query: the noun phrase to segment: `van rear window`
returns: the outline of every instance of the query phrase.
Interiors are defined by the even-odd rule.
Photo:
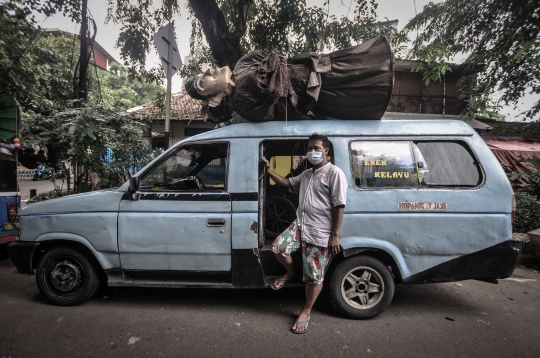
[[[472,153],[465,143],[453,141],[352,141],[351,146],[351,159],[355,186],[361,188],[423,188],[447,186],[460,187],[473,187],[479,185],[482,180],[481,172],[478,164]]]
[[[414,143],[416,157],[419,164],[419,182],[422,187],[437,186],[477,186],[481,181],[481,175],[478,164],[464,143],[456,142],[431,142],[420,142]]]

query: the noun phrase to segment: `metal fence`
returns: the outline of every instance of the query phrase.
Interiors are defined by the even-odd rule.
[[[115,162],[114,154],[113,150],[111,148],[107,148],[107,152],[106,153],[102,158],[102,162],[106,165],[112,165],[110,164]],[[131,173],[135,173],[140,170],[143,166],[141,164],[140,166],[136,166],[128,168],[127,170]],[[151,150],[146,150],[148,151],[143,152],[143,154],[147,155],[151,154]]]

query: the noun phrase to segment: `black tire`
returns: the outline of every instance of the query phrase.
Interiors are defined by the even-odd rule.
[[[37,181],[38,179],[38,175],[39,174],[35,173],[32,178],[33,181]]]
[[[0,244],[0,259],[3,259],[8,257],[9,256],[7,250],[7,244]]]
[[[276,196],[268,199],[265,206],[265,234],[267,238],[275,239],[279,235],[296,219],[296,208],[292,202],[285,198]]]
[[[395,287],[394,280],[390,271],[382,262],[372,257],[359,255],[349,258],[340,263],[331,274],[330,281],[330,299],[335,308],[342,314],[347,317],[355,319],[370,319],[382,313],[391,303],[394,293]]]
[[[36,274],[36,281],[39,289],[44,296],[56,305],[67,306],[76,305],[86,301],[95,295],[100,285],[98,272],[90,260],[83,254],[77,250],[65,247],[58,247],[47,252],[39,262]]]

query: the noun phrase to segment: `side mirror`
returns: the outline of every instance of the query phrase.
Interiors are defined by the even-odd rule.
[[[424,168],[424,163],[422,162],[417,162],[418,169],[419,168]]]
[[[130,180],[129,190],[130,200],[135,201],[139,200],[140,194],[140,181],[138,177],[131,177]]]

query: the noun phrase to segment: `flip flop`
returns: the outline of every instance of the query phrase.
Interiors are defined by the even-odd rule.
[[[308,319],[300,321],[298,320],[295,321],[296,325],[297,328],[299,325],[307,323],[308,325],[305,330],[301,331],[298,331],[294,329],[291,327],[291,331],[296,334],[303,334],[307,332],[308,330],[311,319],[311,318]]]
[[[279,287],[278,288],[275,284],[275,281],[270,284],[270,287],[274,290],[279,290],[285,287],[286,283],[291,281],[294,279],[289,279],[279,278],[277,281],[277,283],[282,283],[284,284]]]

